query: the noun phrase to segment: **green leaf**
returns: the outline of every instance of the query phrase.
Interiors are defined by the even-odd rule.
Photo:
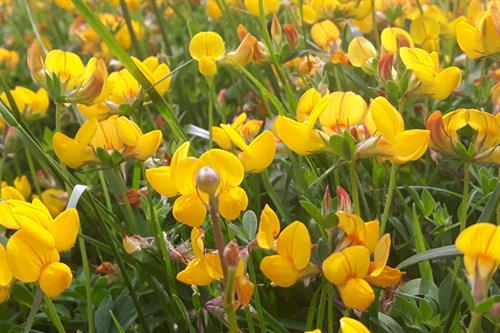
[[[389,316],[383,313],[379,312],[378,317],[379,323],[381,327],[385,332],[398,333],[404,333],[403,329],[402,328],[399,324],[399,323]]]
[[[494,295],[488,298],[487,298],[478,304],[476,305],[475,310],[476,312],[483,313],[489,312],[495,304],[500,303],[500,295]]]
[[[454,257],[460,255],[460,253],[454,245],[445,246],[437,248],[425,251],[426,252],[419,253],[401,262],[396,268],[398,269],[402,269],[409,266],[425,261],[450,257]]]
[[[500,182],[498,182],[496,186],[495,190],[490,198],[487,203],[479,219],[479,221],[484,222],[490,222],[494,223],[496,222],[495,215],[497,212],[497,208],[499,204],[500,206]]]
[[[249,210],[244,213],[242,221],[243,227],[244,230],[247,237],[247,240],[250,241],[254,239],[256,234],[258,222],[256,214],[251,210]]]
[[[424,213],[426,217],[430,215],[434,209],[436,205],[436,203],[431,193],[426,189],[424,189],[422,193],[422,202]]]
[[[408,281],[405,285],[400,288],[400,292],[408,295],[415,296],[421,295],[422,296],[429,296],[432,298],[437,300],[439,297],[439,290],[437,286],[433,283],[423,279],[419,278]]]

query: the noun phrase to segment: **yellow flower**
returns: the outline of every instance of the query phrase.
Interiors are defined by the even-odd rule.
[[[64,211],[68,201],[68,195],[66,191],[59,189],[54,188],[50,189],[47,189],[42,192],[40,196],[41,200],[49,211],[52,217],[56,217],[57,216]]]
[[[371,68],[371,63],[373,59],[377,56],[377,51],[371,42],[362,36],[359,36],[352,39],[348,47],[348,58],[350,63],[355,67],[366,69]]]
[[[361,245],[367,248],[371,254],[374,250],[378,239],[379,229],[379,221],[375,220],[371,221],[365,223],[358,215],[343,211],[338,211],[335,213],[338,218],[338,228],[345,233],[345,240],[340,244],[340,248],[356,245]]]
[[[275,284],[281,287],[290,287],[307,274],[309,266],[309,262],[311,254],[311,241],[309,233],[305,225],[299,221],[295,221],[286,227],[280,234],[277,241],[277,254],[265,257],[261,262],[260,268],[264,275]]]
[[[244,140],[248,141],[252,140],[255,136],[260,130],[263,124],[263,120],[251,119],[247,119],[247,113],[242,113],[234,118],[233,122],[229,126],[235,130],[238,134],[242,136]],[[226,132],[222,127],[212,127],[211,134],[216,143],[222,148],[226,150],[230,151],[234,149],[234,144],[231,139]]]
[[[340,36],[340,32],[337,26],[330,20],[324,20],[314,24],[311,29],[311,35],[314,42],[316,44],[325,50],[330,49],[336,42]]]
[[[323,272],[327,280],[334,284],[338,287],[342,300],[346,306],[361,311],[365,311],[375,298],[373,290],[369,284],[363,279],[367,276],[370,264],[370,254],[368,249],[363,246],[352,246],[340,252],[337,252],[329,256],[323,263]]]
[[[479,18],[475,24],[465,20],[459,22],[456,27],[456,33],[457,41],[460,47],[466,54],[470,58],[474,59],[500,53],[500,27],[496,26],[493,17],[493,13],[489,11],[485,11]]]
[[[314,125],[317,119],[310,119],[307,123],[299,122],[284,116],[278,116],[275,122],[275,130],[280,140],[291,150],[300,155],[308,155],[321,150],[325,148],[325,143],[321,136],[319,131],[314,128]]]
[[[277,237],[280,232],[280,223],[278,218],[275,212],[267,203],[261,213],[258,230],[256,237],[256,240],[259,247],[265,249],[275,249],[274,239]]]
[[[273,14],[277,13],[280,7],[280,0],[265,0],[267,1],[262,1],[262,3],[264,11],[264,15]],[[251,14],[255,16],[259,16],[260,13],[259,0],[244,0],[244,4],[246,8]]]
[[[192,58],[198,61],[198,67],[201,74],[208,77],[213,77],[217,72],[217,68],[216,61],[221,59],[224,57],[225,51],[224,41],[220,35],[214,32],[200,32],[191,39],[189,46],[189,51]]]
[[[319,121],[323,131],[329,135],[340,132],[354,126],[361,124],[365,116],[367,109],[367,105],[362,97],[350,91],[344,92],[336,91],[323,97],[315,106],[311,114],[313,119],[315,114],[319,114]]]
[[[129,30],[127,26],[124,22],[121,22],[121,23],[117,25],[121,28],[116,32],[115,37],[120,44],[120,45],[126,49],[130,49],[132,45],[131,38]],[[138,39],[139,39],[143,36],[144,30],[139,22],[138,22],[134,20],[131,21],[132,27]]]
[[[341,333],[370,333],[370,331],[360,322],[354,319],[346,317],[344,317],[340,319],[340,323]]]
[[[490,279],[499,267],[500,263],[500,226],[488,223],[478,223],[465,229],[456,239],[455,244],[459,251],[464,254],[464,264],[470,281],[473,288],[473,294],[478,302],[486,297]]]
[[[6,251],[7,263],[12,274],[17,280],[24,282],[38,282],[43,292],[51,297],[56,297],[71,285],[72,273],[68,266],[59,262],[59,252],[67,251],[74,245],[80,226],[78,212],[74,209],[67,209],[53,220],[48,210],[39,200],[35,199],[32,204],[23,202],[3,203],[15,224],[17,230],[10,238],[7,244]]]
[[[153,168],[146,171],[146,178],[155,190],[168,197],[182,195],[175,200],[173,207],[173,214],[175,219],[180,222],[194,227],[199,226],[204,222],[206,215],[207,194],[196,188],[196,176],[199,170],[204,167],[210,167],[220,176],[220,182],[216,192],[219,200],[219,213],[228,220],[233,220],[237,218],[242,210],[246,209],[248,202],[246,192],[239,186],[243,180],[244,174],[243,166],[235,155],[220,149],[212,149],[202,154],[200,158],[188,157],[189,142],[185,142],[175,153],[170,167]]]
[[[441,112],[436,111],[429,116],[426,123],[426,127],[430,130],[431,144],[431,148],[436,151],[456,158],[461,158],[472,159],[477,162],[482,163],[489,163],[500,164],[500,116],[494,116],[489,113],[474,109],[458,109],[442,116]],[[467,127],[472,128],[475,132],[472,138],[460,138],[459,130]],[[472,140],[470,145],[471,149],[463,144],[467,140]]]
[[[416,91],[417,94],[429,95],[438,100],[442,100],[448,97],[460,84],[462,75],[460,69],[454,66],[448,67],[441,71],[437,52],[430,53],[422,49],[416,48],[409,48],[405,47],[400,49],[400,55],[403,62],[408,69],[412,70],[416,77],[420,83],[420,85]]]
[[[421,15],[412,21],[410,28],[410,32],[413,39],[415,43],[422,46],[422,48],[429,52],[438,51],[440,31],[440,24],[432,16],[427,14],[428,15]]]
[[[84,164],[89,162],[95,160],[95,155],[90,143],[97,130],[97,119],[92,119],[85,122],[78,131],[74,139],[68,137],[59,131],[55,133],[52,140],[52,145],[56,155],[64,164],[73,169],[78,168]]]
[[[108,101],[116,108],[123,104],[132,104],[143,94],[143,89],[139,83],[127,69],[123,69],[119,71],[111,73],[108,79],[109,93]],[[170,70],[167,64],[160,64],[156,57],[149,57],[142,61],[134,57],[131,58],[137,66],[159,94],[163,96],[169,88],[170,82]]]
[[[25,199],[23,193],[19,191],[19,190],[12,186],[9,186],[5,183],[3,181],[0,187],[0,198],[4,200],[8,200],[12,199],[24,201]]]
[[[19,61],[19,55],[16,51],[12,50],[12,51],[0,47],[0,66],[4,66],[9,69],[15,69]]]
[[[343,12],[344,15],[350,18],[353,18],[357,20],[361,20],[371,14],[372,0],[339,0],[336,8]]]
[[[417,160],[426,152],[429,145],[430,137],[430,132],[427,130],[421,130],[417,129],[411,130],[405,130],[402,115],[383,97],[377,97],[371,102],[367,116],[365,120],[365,124],[371,135],[379,138],[376,144],[376,150],[378,154],[396,164],[403,164],[408,162]]]
[[[216,22],[219,21],[222,15],[222,11],[217,2],[217,0],[207,0],[206,14],[211,20]]]
[[[248,144],[245,141],[241,135],[232,127],[221,123],[221,127],[228,136],[233,144],[241,151],[238,156],[244,168],[245,172],[253,173],[257,173],[261,172],[269,166],[274,159],[276,148],[276,141],[272,132],[268,130],[264,131]]]
[[[7,261],[7,255],[4,246],[0,243],[0,304],[4,302],[8,297],[10,293],[10,287],[14,281],[13,275],[10,271]]]
[[[397,53],[401,47],[414,47],[414,43],[412,37],[404,30],[400,28],[394,27],[390,27],[384,29],[381,34],[381,39],[382,49],[387,53]]]
[[[28,176],[23,175],[15,178],[13,182],[14,187],[21,192],[26,200],[31,196],[32,190],[31,186],[27,177]]]
[[[304,122],[308,117],[311,113],[315,106],[321,98],[321,93],[314,88],[310,88],[302,95],[298,102],[296,109],[296,117],[299,122]]]
[[[49,104],[49,100],[47,91],[43,88],[37,89],[39,90],[35,92],[27,88],[21,86],[17,86],[16,88],[10,91],[11,94],[19,111],[27,116],[28,118],[37,115],[44,116],[48,110]],[[9,102],[5,93],[0,94],[0,99],[4,102],[6,106],[11,107]]]

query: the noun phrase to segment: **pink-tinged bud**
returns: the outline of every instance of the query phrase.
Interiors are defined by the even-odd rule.
[[[352,212],[352,204],[349,195],[343,187],[339,186],[337,188],[337,197],[338,203],[337,210],[339,211]]]
[[[432,149],[449,154],[455,156],[456,154],[453,148],[453,143],[448,135],[445,130],[442,118],[442,115],[440,111],[435,111],[428,117],[426,123],[426,127],[430,132],[430,144]]]
[[[32,78],[37,82],[42,83],[45,81],[44,70],[44,66],[40,51],[40,47],[38,43],[34,41],[29,48],[27,54],[27,64],[31,74]]]
[[[387,53],[381,57],[377,68],[379,75],[385,80],[391,78],[392,70],[392,66],[394,57],[394,53]]]
[[[355,155],[359,157],[368,157],[375,156],[380,153],[377,149],[377,143],[380,139],[379,135],[374,137],[370,137],[367,139],[363,140],[357,144]]]
[[[122,237],[122,241],[124,249],[127,254],[132,254],[136,252],[141,251],[144,247],[148,246],[148,242],[143,238],[137,235],[129,236],[125,235]]]
[[[224,249],[223,256],[225,261],[229,268],[230,267],[237,267],[238,264],[240,260],[239,251],[240,253],[239,248],[237,244],[234,240],[231,240],[226,246]]]
[[[204,192],[210,195],[215,195],[220,182],[220,178],[217,172],[213,169],[209,167],[202,167],[198,172],[196,176],[196,185],[200,191]]]
[[[108,74],[105,61],[101,59],[97,60],[96,58],[95,69],[91,77],[84,83],[82,87],[77,90],[71,97],[71,99],[78,102],[78,103],[90,105],[90,104],[94,104],[96,99],[100,96],[104,89],[106,82]]]
[[[491,312],[492,316],[497,319],[500,319],[500,303],[495,303],[492,307]]]
[[[298,39],[298,32],[296,28],[293,24],[284,24],[283,26],[283,30],[288,43],[289,44],[291,48],[294,48],[296,46]]]
[[[271,34],[272,37],[275,42],[279,42],[281,40],[282,32],[282,28],[278,18],[276,14],[274,14],[271,22],[271,26],[270,30]]]
[[[331,200],[330,187],[327,185],[325,189],[324,195],[323,198],[323,203],[322,212],[325,217],[330,211],[331,205]]]
[[[5,138],[4,146],[7,151],[11,151],[10,147],[11,148],[14,148],[13,151],[15,148],[15,146],[17,135],[17,131],[16,127],[8,127]]]
[[[218,104],[219,103],[224,103],[225,96],[226,92],[226,89],[221,89],[218,94],[217,97]]]
[[[55,188],[57,184],[54,178],[51,174],[46,172],[43,170],[37,170],[36,175],[37,180],[41,187],[46,188]]]

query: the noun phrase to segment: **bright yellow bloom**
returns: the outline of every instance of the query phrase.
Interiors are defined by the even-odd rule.
[[[367,110],[367,105],[362,97],[350,91],[344,92],[336,91],[323,97],[315,106],[311,114],[313,119],[315,114],[319,114],[319,120],[322,130],[329,135],[335,133],[339,133],[351,127],[362,124],[364,118]]]
[[[371,14],[372,0],[339,0],[337,4],[337,9],[341,10],[344,16],[358,20],[365,18]]]
[[[213,77],[217,72],[217,68],[216,61],[221,59],[224,57],[225,51],[224,41],[220,35],[214,32],[200,32],[191,39],[189,46],[189,51],[192,58],[198,61],[198,67],[201,74],[208,77]]]
[[[235,130],[238,134],[242,136],[245,141],[251,141],[260,130],[263,124],[263,120],[251,119],[247,119],[247,113],[242,113],[234,118],[233,122],[229,126]],[[226,132],[222,127],[212,127],[211,134],[216,143],[222,148],[226,150],[230,151],[234,149],[234,144],[231,139]]]
[[[497,270],[500,264],[500,226],[488,223],[478,223],[465,229],[456,239],[455,244],[459,251],[464,254],[464,264],[468,274],[469,279],[473,288],[473,293],[477,301],[481,300],[487,295],[487,291],[490,279]]]
[[[370,333],[370,331],[360,322],[354,319],[346,317],[344,317],[340,319],[340,323],[341,333]]]
[[[382,48],[385,52],[390,53],[397,53],[401,47],[414,47],[414,43],[412,37],[404,30],[400,28],[394,27],[390,27],[384,29],[381,34],[381,40]]]
[[[421,15],[413,20],[410,26],[410,32],[413,39],[415,43],[422,46],[422,48],[429,52],[438,51],[440,31],[440,25],[434,18],[434,16],[428,15]]]
[[[365,124],[371,135],[379,138],[376,144],[376,152],[384,158],[390,160],[392,163],[401,164],[417,160],[426,152],[429,145],[430,137],[430,132],[427,130],[421,130],[417,129],[411,130],[405,130],[403,118],[399,112],[383,97],[377,97],[371,102],[367,116],[365,120]]]
[[[123,70],[111,73],[108,79],[108,84],[110,87],[108,100],[116,108],[123,104],[133,104],[143,93],[142,87],[130,72],[126,69],[121,69]],[[142,61],[132,56],[132,59],[137,66],[148,80],[154,87],[158,94],[163,96],[169,88],[170,82],[170,71],[169,66],[163,63],[161,65],[156,57],[149,57]]]
[[[146,177],[148,181],[157,192],[168,197],[180,195],[175,201],[173,207],[173,214],[175,219],[180,222],[194,227],[199,226],[204,222],[206,215],[207,194],[199,190],[196,185],[196,176],[201,167],[210,167],[220,176],[220,182],[216,194],[219,200],[219,213],[228,220],[234,220],[240,215],[241,211],[247,208],[248,198],[245,191],[239,186],[243,180],[244,174],[243,166],[235,155],[220,149],[211,149],[197,158],[187,156],[189,148],[189,142],[185,142],[174,154],[170,167],[160,167],[146,170]]]
[[[12,199],[24,201],[25,199],[23,193],[16,188],[12,186],[9,186],[4,182],[3,181],[0,187],[0,198],[4,200],[10,200]]]
[[[245,172],[253,173],[257,173],[261,172],[271,164],[274,159],[276,151],[276,140],[272,132],[268,130],[264,131],[248,144],[245,141],[241,135],[232,127],[221,123],[221,127],[225,132],[235,146],[241,151],[238,156],[244,168]]]
[[[19,55],[16,51],[12,50],[12,51],[0,47],[0,67],[4,66],[9,69],[14,69],[17,65],[19,61]]]
[[[264,11],[264,15],[273,14],[277,13],[280,7],[280,0],[265,0],[267,1],[262,1],[262,3]],[[255,16],[259,16],[260,13],[259,0],[244,0],[244,4],[246,8],[251,14]]]
[[[426,127],[430,130],[431,140],[431,148],[436,151],[456,158],[461,158],[472,159],[477,162],[482,163],[489,163],[500,164],[500,116],[495,116],[486,112],[474,109],[458,109],[442,116],[441,112],[436,111],[429,116],[426,123]],[[461,138],[459,131],[467,127],[472,128],[475,132],[472,138]],[[470,140],[471,151],[468,146],[463,146],[466,140]]]
[[[352,39],[348,47],[348,54],[349,62],[355,67],[367,69],[371,68],[371,63],[373,59],[377,56],[377,51],[371,42],[362,36],[359,36]]]
[[[486,11],[479,18],[475,24],[465,20],[460,21],[457,25],[456,32],[457,41],[461,49],[465,52],[468,57],[473,59],[498,54],[500,53],[500,28],[495,23],[492,12]]]
[[[125,117],[113,116],[99,123],[96,119],[88,120],[81,126],[74,139],[72,139],[61,133],[55,133],[52,142],[54,150],[59,159],[65,164],[72,168],[77,168],[88,162],[96,160],[95,151],[98,147],[107,151],[117,151],[125,156],[141,160],[145,160],[155,154],[162,140],[162,132],[159,130],[154,130],[144,134],[140,128],[132,121]]]
[[[27,177],[28,176],[23,175],[15,178],[13,182],[14,187],[21,192],[26,200],[31,196],[32,190],[31,186]]]
[[[416,48],[409,48],[405,47],[400,49],[400,55],[403,62],[407,68],[413,71],[420,84],[415,93],[420,94],[429,95],[438,100],[442,100],[448,97],[460,84],[462,76],[460,69],[454,66],[448,67],[443,70],[440,69],[438,54],[435,52],[430,53],[422,49]]]
[[[47,91],[43,88],[37,89],[39,90],[35,92],[27,88],[21,86],[17,86],[16,88],[10,91],[11,94],[19,111],[27,116],[28,118],[36,115],[43,116],[45,115],[48,109],[49,105],[49,99]],[[2,100],[6,106],[11,107],[9,102],[5,93],[1,93],[0,96],[0,100]]]
[[[358,215],[343,211],[338,211],[335,213],[339,220],[337,227],[345,233],[344,241],[340,245],[341,249],[351,246],[357,245],[361,245],[367,248],[371,254],[374,250],[378,239],[380,222],[376,220],[370,221],[365,223]]]
[[[313,127],[317,119],[309,119],[308,123],[299,122],[284,116],[278,116],[275,122],[275,129],[278,137],[289,149],[300,155],[308,155],[321,150],[325,148],[325,143],[318,130]]]
[[[51,188],[52,189],[47,189],[42,192],[40,196],[41,201],[42,201],[49,211],[52,217],[56,217],[57,216],[64,211],[68,201],[68,196],[67,192],[61,189]]]
[[[120,43],[120,45],[126,49],[130,49],[132,45],[130,33],[128,28],[126,24],[122,21],[123,22],[118,22],[118,26],[120,26],[120,29],[116,32],[115,36],[116,40]],[[139,39],[143,36],[144,32],[144,30],[141,25],[138,21],[132,20],[131,23],[132,23],[132,27],[138,39]]]
[[[337,26],[330,20],[325,20],[314,24],[311,29],[311,36],[315,44],[326,50],[330,49],[336,42],[340,36],[340,32]]]
[[[259,247],[265,249],[275,249],[274,241],[280,232],[280,223],[278,218],[276,214],[272,208],[266,204],[261,213],[258,230],[256,237],[256,240]]]
[[[321,98],[321,93],[314,88],[310,88],[302,95],[298,102],[296,110],[296,117],[299,122],[304,122],[308,117],[311,113],[315,106]]]
[[[222,11],[217,2],[217,0],[208,0],[207,3],[206,11],[206,15],[213,21],[218,22],[220,19],[222,15]]]
[[[286,227],[280,234],[277,241],[277,254],[265,257],[261,262],[260,268],[264,275],[275,284],[281,287],[290,287],[307,274],[310,265],[309,262],[311,254],[311,241],[308,229],[303,223],[296,221]]]
[[[352,246],[329,256],[323,263],[323,272],[327,280],[334,284],[338,287],[342,300],[347,307],[353,308],[359,311],[365,311],[375,298],[373,290],[369,284],[363,279],[367,276],[370,264],[370,254],[367,248],[363,246]]]
[[[8,201],[1,203],[3,209],[7,214],[0,223],[9,228],[18,229],[10,238],[7,244],[6,251],[7,263],[12,274],[16,279],[25,282],[38,282],[43,292],[51,297],[56,297],[69,287],[73,278],[69,267],[59,262],[59,252],[67,251],[74,245],[80,226],[78,213],[75,208],[67,209],[53,220],[48,210],[39,200],[35,199],[32,204],[18,201]],[[9,224],[4,220],[8,215]]]
[[[10,285],[14,282],[14,278],[9,268],[7,261],[7,255],[4,246],[0,243],[0,304],[4,302],[8,297],[10,293]]]

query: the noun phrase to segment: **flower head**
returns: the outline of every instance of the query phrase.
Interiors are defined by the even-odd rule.
[[[217,72],[217,68],[216,61],[221,59],[224,57],[225,51],[224,41],[220,35],[214,32],[200,32],[191,39],[189,46],[189,51],[192,58],[198,61],[198,67],[201,74],[208,77],[213,77]]]

